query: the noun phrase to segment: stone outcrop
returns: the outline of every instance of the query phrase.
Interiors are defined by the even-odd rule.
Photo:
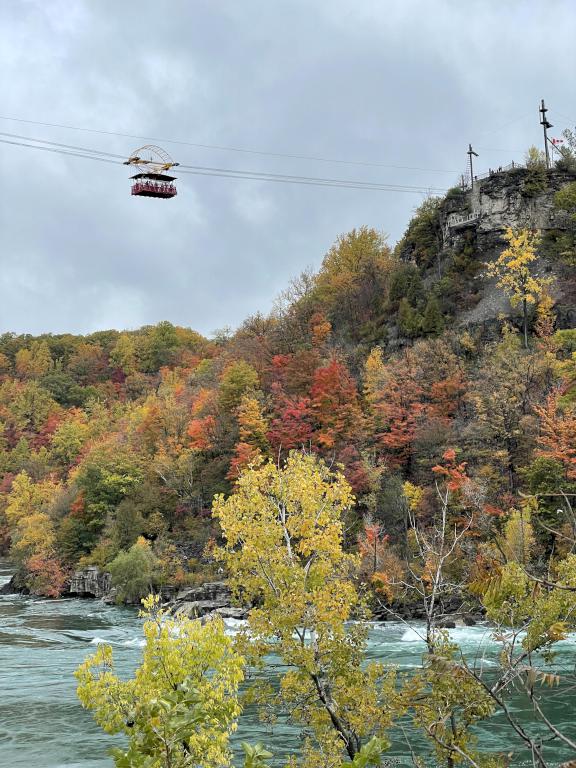
[[[29,594],[29,590],[26,585],[26,584],[22,574],[15,573],[8,582],[0,586],[0,595],[25,594]]]
[[[169,606],[175,614],[183,614],[191,618],[207,617],[211,615],[219,615],[225,618],[241,619],[246,618],[247,608],[232,605],[231,593],[227,584],[221,580],[216,582],[208,582],[197,587],[189,588],[181,590]]]
[[[71,578],[69,587],[67,591],[71,596],[102,598],[106,596],[109,592],[111,587],[111,578],[110,574],[103,572],[96,566],[90,566],[82,570],[76,571]]]
[[[473,189],[447,197],[442,206],[440,220],[443,250],[458,249],[468,229],[475,232],[477,248],[484,254],[501,250],[503,246],[501,236],[507,227],[545,230],[562,230],[571,226],[568,214],[557,210],[554,205],[554,195],[567,184],[576,181],[576,173],[554,170],[546,172],[543,188],[528,195],[527,191],[533,172],[522,167],[497,173],[476,181]]]
[[[508,227],[515,229],[527,228],[556,233],[566,231],[574,226],[568,214],[555,208],[555,194],[569,183],[576,182],[576,173],[556,170],[542,171],[535,184],[535,172],[524,168],[513,168],[494,173],[490,177],[476,180],[473,190],[450,193],[442,203],[440,209],[440,236],[442,251],[441,261],[448,264],[452,253],[461,253],[466,246],[471,245],[478,258],[485,262],[495,259],[506,245],[502,237]],[[489,337],[491,332],[499,333],[500,323],[496,320],[503,315],[509,315],[511,310],[509,300],[501,289],[497,287],[495,278],[487,278],[483,269],[472,279],[471,292],[478,296],[475,305],[462,307],[454,321],[459,326],[482,326],[485,339]],[[564,269],[561,263],[550,261],[549,257],[542,254],[534,265],[534,273],[539,277],[553,277],[549,291],[554,299],[558,328],[573,327],[576,314],[574,307],[574,280],[565,278]],[[520,308],[511,314],[519,321]]]

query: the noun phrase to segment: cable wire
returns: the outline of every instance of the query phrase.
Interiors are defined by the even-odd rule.
[[[351,179],[338,179],[318,177],[308,177],[224,168],[181,165],[177,173],[228,178],[232,178],[256,181],[270,181],[278,183],[285,183],[378,191],[425,193],[429,194],[446,191],[434,187],[414,186],[395,184],[368,182]],[[12,138],[0,138],[0,143],[46,151],[59,154],[115,164],[123,164],[123,156],[101,150],[92,149],[0,132],[0,136]],[[24,139],[24,141],[17,141],[11,139]]]
[[[120,161],[98,156],[94,154],[86,154],[62,149],[54,147],[34,145],[21,142],[4,139],[0,139],[0,143],[46,151],[59,154],[104,162],[118,165],[123,163]]]
[[[107,152],[103,150],[99,150],[56,142],[15,134],[4,132],[0,132],[0,136],[4,136],[14,139],[19,139],[31,142],[40,143],[62,148],[70,149],[83,152],[112,157],[124,161],[126,156],[120,154]]]
[[[57,123],[45,122],[0,115],[0,120],[10,121],[42,126],[59,128],[141,140],[175,144],[199,148],[257,155],[262,156],[330,163],[372,167],[378,167],[429,172],[453,174],[457,171],[433,168],[426,168],[410,166],[393,165],[369,161],[348,160],[292,153],[281,153],[229,146],[198,143],[182,140],[154,137],[102,130]]]

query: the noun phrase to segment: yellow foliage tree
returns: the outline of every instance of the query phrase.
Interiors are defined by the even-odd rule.
[[[265,452],[269,447],[267,436],[268,428],[268,423],[262,412],[262,406],[256,397],[251,394],[244,394],[237,409],[237,416],[239,428],[239,436],[241,441],[255,446]]]
[[[22,567],[26,577],[27,584],[32,591],[53,596],[57,595],[63,584],[63,577],[55,553],[55,534],[53,522],[49,513],[49,509],[61,491],[61,485],[50,480],[34,483],[24,470],[13,480],[11,492],[8,496],[5,514],[8,523],[12,545],[11,554]]]
[[[230,734],[236,730],[240,707],[237,694],[238,687],[243,678],[243,659],[233,649],[222,620],[216,619],[205,624],[181,616],[173,617],[159,610],[157,597],[149,596],[144,602],[144,629],[145,643],[142,662],[132,679],[122,681],[115,673],[111,646],[103,645],[79,667],[75,674],[78,681],[78,697],[85,708],[92,710],[97,723],[109,734],[124,733],[128,738],[128,749],[116,748],[111,750],[116,766],[146,766],[150,768],[188,768],[201,765],[205,768],[224,768],[231,765]],[[265,768],[265,762],[253,763]]]
[[[379,664],[362,665],[367,629],[361,624],[349,624],[350,619],[360,610],[360,599],[351,577],[359,564],[359,557],[344,552],[342,515],[353,503],[351,488],[340,473],[333,473],[314,456],[292,451],[282,468],[271,462],[250,467],[240,476],[234,493],[226,499],[221,495],[215,498],[213,512],[221,525],[225,543],[218,556],[228,566],[232,588],[258,603],[249,613],[251,643],[246,647],[258,650],[261,657],[272,652],[280,655],[290,669],[280,678],[279,699],[294,720],[311,728],[315,738],[305,746],[304,764],[309,768],[340,764],[343,749],[352,760],[363,750],[362,740],[373,737],[368,743],[384,749],[383,731],[389,725],[395,696],[393,677]],[[264,704],[269,705],[271,698],[278,703],[278,693],[271,690],[264,693]]]
[[[53,362],[48,345],[45,341],[36,341],[31,345],[30,349],[24,348],[19,349],[15,357],[15,365],[18,376],[24,379],[31,379],[40,377],[51,369]]]
[[[525,565],[530,562],[533,555],[536,540],[531,522],[531,511],[529,505],[525,505],[521,510],[511,509],[507,520],[504,527],[504,534],[500,547],[508,562],[515,562]]]
[[[54,535],[52,523],[47,511],[49,507],[54,501],[61,489],[60,485],[48,480],[34,484],[29,475],[24,470],[14,479],[11,492],[8,496],[5,514],[10,529],[14,552],[24,556],[39,553],[45,554],[51,550],[54,540]]]
[[[516,231],[509,227],[503,237],[508,244],[507,248],[502,251],[497,260],[487,265],[487,275],[498,278],[497,285],[503,289],[508,297],[512,306],[522,305],[523,321],[524,347],[528,349],[527,314],[529,304],[535,304],[544,291],[545,286],[551,281],[535,276],[532,271],[532,266],[537,257],[536,250],[540,242],[540,233],[525,229]]]

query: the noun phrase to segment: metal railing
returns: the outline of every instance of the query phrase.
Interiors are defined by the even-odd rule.
[[[500,166],[495,169],[490,169],[486,172],[482,174],[475,175],[475,180],[479,179],[488,178],[497,175],[501,173],[506,173],[513,170],[522,169],[527,168],[523,164],[512,161],[511,163],[505,166]]]
[[[474,221],[478,220],[480,217],[480,212],[473,212],[465,215],[453,213],[448,216],[447,221],[447,228],[455,228],[459,226],[463,226]]]
[[[474,174],[474,182],[487,178],[488,178],[519,169],[525,169],[526,165],[513,161],[510,164],[492,169],[489,170],[480,174]],[[469,190],[471,187],[469,171],[462,175],[460,187],[464,190]]]

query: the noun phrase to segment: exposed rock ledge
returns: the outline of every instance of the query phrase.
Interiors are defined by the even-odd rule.
[[[205,583],[197,587],[182,589],[168,605],[176,615],[183,615],[193,618],[200,618],[218,615],[224,618],[245,619],[249,608],[232,605],[230,590],[226,582],[218,581]]]
[[[73,596],[85,597],[104,598],[110,592],[111,586],[111,577],[109,573],[101,572],[99,568],[95,566],[90,566],[82,570],[76,571],[71,578],[67,593]]]

